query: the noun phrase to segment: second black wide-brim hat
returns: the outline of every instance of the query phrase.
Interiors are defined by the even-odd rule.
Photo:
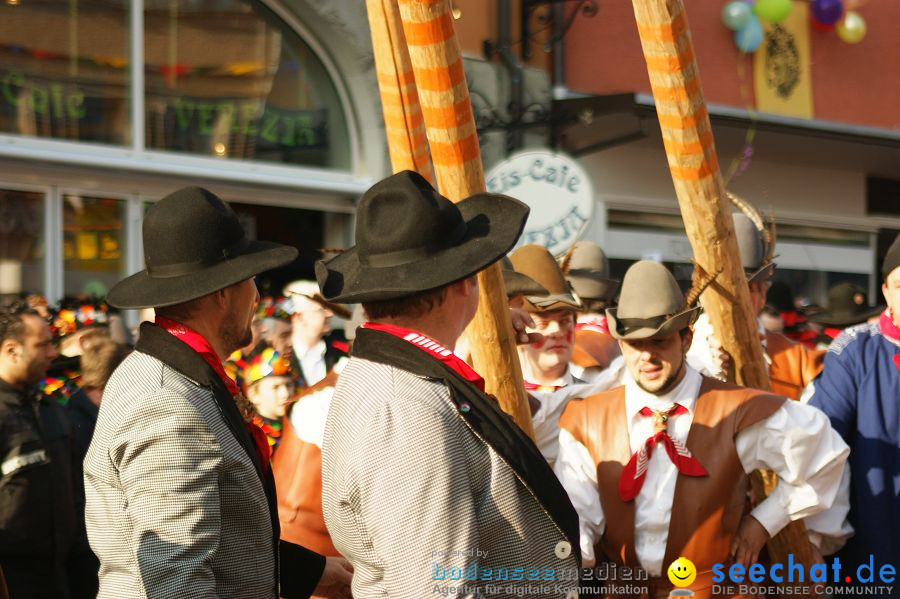
[[[110,291],[106,299],[110,305],[120,308],[158,308],[177,304],[198,298],[291,262],[298,256],[296,248],[279,244],[248,239],[237,216],[228,204],[208,190],[197,187],[185,187],[163,198],[147,211],[143,224],[145,269],[120,281]]]
[[[485,193],[475,194],[455,204],[441,195],[419,174],[411,171],[402,171],[378,182],[363,195],[357,209],[356,246],[332,258],[316,263],[316,277],[325,300],[342,303],[369,302],[397,299],[440,287],[467,277],[497,261],[512,248],[523,230],[529,211],[524,203],[504,195]]]

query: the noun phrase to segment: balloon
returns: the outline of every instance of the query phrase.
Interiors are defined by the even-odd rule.
[[[734,34],[734,38],[735,44],[740,51],[747,53],[752,53],[759,47],[763,40],[764,34],[761,24],[757,18],[751,18],[745,26]]]
[[[834,25],[843,15],[843,4],[842,0],[813,0],[811,8],[814,20],[825,25]]]
[[[752,16],[752,10],[749,4],[740,0],[735,0],[725,5],[722,12],[722,20],[726,27],[732,30],[736,31],[741,29],[745,26]]]
[[[860,42],[866,36],[867,27],[865,21],[861,15],[854,11],[848,11],[842,20],[837,23],[836,30],[838,37],[846,43],[853,44]]]
[[[817,31],[826,33],[831,32],[835,29],[835,25],[829,25],[821,23],[815,19],[811,19],[810,22],[811,26]]]
[[[775,23],[782,21],[790,14],[792,6],[792,0],[756,0],[754,7],[754,13],[760,18],[770,22]]]

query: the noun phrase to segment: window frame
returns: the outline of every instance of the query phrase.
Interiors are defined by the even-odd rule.
[[[87,142],[59,140],[0,133],[0,157],[35,160],[106,169],[111,168],[153,174],[217,179],[224,182],[241,183],[355,195],[361,195],[370,185],[369,178],[360,174],[360,135],[346,83],[335,65],[318,41],[296,16],[277,0],[244,0],[258,3],[271,12],[308,45],[325,70],[336,90],[345,121],[349,140],[350,168],[346,170],[218,158],[147,149],[145,140],[144,21],[144,0],[129,0],[129,32],[131,145],[116,146]]]

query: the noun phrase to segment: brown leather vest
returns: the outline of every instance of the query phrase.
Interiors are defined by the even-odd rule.
[[[825,350],[814,350],[792,340],[781,333],[766,331],[766,350],[772,361],[769,370],[770,388],[773,393],[786,396],[794,400],[799,400],[805,387],[820,373],[824,365]]]
[[[305,547],[326,556],[340,556],[332,542],[324,521],[322,509],[322,492],[321,451],[319,447],[298,438],[291,425],[289,417],[285,417],[283,423],[282,440],[272,460],[272,468],[276,485],[278,508],[282,539]]]
[[[573,352],[571,360],[575,364],[584,368],[598,367],[607,368],[612,360],[621,354],[618,343],[612,336],[593,330],[577,330],[575,334]]]
[[[664,567],[681,556],[689,558],[697,567],[697,580],[690,587],[700,599],[711,598],[711,569],[714,564],[727,562],[731,542],[746,508],[748,481],[736,451],[734,439],[740,431],[770,416],[782,405],[784,398],[704,377],[696,403],[692,422],[686,445],[708,472],[708,477],[677,476]],[[619,499],[618,486],[621,473],[631,454],[625,404],[625,387],[620,387],[582,400],[571,400],[559,423],[587,448],[596,465],[600,498],[606,522],[606,530],[594,554],[621,565],[640,567],[634,545],[635,503]],[[660,579],[651,579],[651,587],[658,592],[667,592],[672,586],[664,574]]]

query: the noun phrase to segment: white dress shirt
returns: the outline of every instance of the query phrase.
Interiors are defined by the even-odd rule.
[[[602,371],[607,376],[601,376],[590,382],[584,382],[574,376],[571,363],[563,376],[547,387],[560,387],[555,390],[531,390],[527,391],[541,404],[532,417],[532,424],[535,436],[535,443],[552,469],[559,451],[559,420],[570,399],[586,397],[606,390],[616,386],[619,379],[619,371],[609,368]],[[529,381],[530,372],[524,359],[522,363],[524,380]]]
[[[772,493],[751,512],[772,536],[790,522],[829,509],[830,516],[822,531],[833,533],[842,529],[849,501],[835,503],[849,449],[831,426],[826,416],[818,410],[788,400],[768,418],[740,431],[735,440],[736,450],[745,473],[761,468],[775,471],[780,480]],[[660,576],[663,570],[673,500],[678,471],[661,445],[657,444],[648,465],[645,481],[635,501],[635,550],[641,565],[651,576]],[[579,516],[582,554],[586,566],[595,562],[594,546],[605,530],[605,521],[598,492],[595,465],[587,449],[566,430],[561,430],[555,472],[566,489]],[[658,396],[645,392],[631,378],[625,385],[625,406],[631,452],[637,451],[646,439],[653,434],[653,420],[639,415],[639,410],[645,406],[657,411],[669,410],[676,403],[683,405],[689,412],[670,417],[668,432],[672,438],[686,443],[703,377],[688,366],[683,380],[667,394]]]
[[[324,340],[320,340],[310,348],[303,348],[294,343],[293,349],[295,354],[301,367],[305,382],[309,386],[313,385],[324,379],[327,374],[327,369],[325,359],[325,355],[327,348],[326,344]]]

